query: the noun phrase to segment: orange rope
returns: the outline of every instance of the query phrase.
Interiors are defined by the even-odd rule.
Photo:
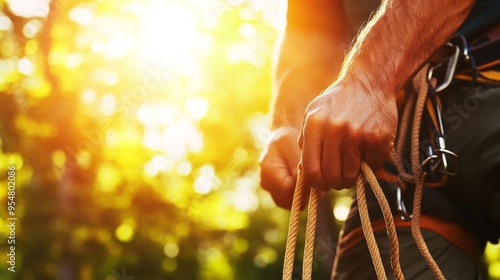
[[[427,71],[428,73],[428,65],[417,74],[414,80],[418,95],[417,103],[416,103],[412,130],[411,145],[411,155],[412,171],[416,182],[416,186],[414,196],[413,214],[411,230],[416,243],[424,259],[427,263],[434,275],[436,279],[445,279],[439,267],[430,253],[420,230],[420,215],[422,192],[424,182],[425,174],[421,169],[419,157],[419,135],[422,116],[427,96],[428,88]]]
[[[302,199],[303,189],[303,177],[301,172],[299,168],[297,177],[297,181],[294,193],[290,216],[290,220],[289,225],[285,253],[285,257],[283,271],[283,275],[282,279],[287,280],[292,279],[293,270],[293,266],[298,230],[299,223],[300,207]]]
[[[395,227],[390,208],[380,186],[377,181],[375,176],[367,164],[362,163],[362,173],[358,179],[356,186],[360,213],[363,229],[377,274],[378,279],[386,279],[383,264],[378,247],[375,240],[367,207],[364,182],[367,181],[372,188],[381,206],[386,224],[391,246],[391,263],[396,279],[404,279],[399,262],[399,245]],[[304,186],[302,173],[299,171],[292,205],[289,228],[287,238],[283,275],[282,279],[287,280],[292,279],[293,267],[297,237],[301,202]],[[304,253],[303,262],[303,279],[310,280],[312,275],[312,270],[314,246],[318,199],[320,191],[316,188],[312,188],[309,201]]]
[[[389,238],[391,251],[390,251],[391,265],[396,279],[404,279],[400,264],[399,255],[399,245],[395,226],[391,210],[386,198],[374,174],[367,164],[362,163],[361,168],[363,177],[364,177],[372,189],[382,210],[384,219],[387,229],[387,233]],[[373,233],[371,222],[370,220],[367,206],[363,206],[367,210],[359,211],[361,220],[365,219],[365,224],[363,228],[365,232],[365,228]],[[357,187],[357,195],[366,193],[364,182],[358,182]],[[362,203],[366,205],[366,198],[364,198],[363,202],[358,202],[358,207],[360,207]],[[377,247],[376,243],[375,243],[368,246],[371,252],[372,247]],[[380,265],[383,270],[383,265],[380,260],[380,264],[374,265],[376,269]],[[372,255],[372,260],[374,255],[370,252]]]
[[[311,279],[312,275],[313,257],[314,249],[315,233],[317,217],[317,209],[318,199],[320,194],[320,190],[316,188],[311,188],[310,196],[309,200],[307,222],[306,226],[305,247],[304,251],[303,274],[303,279]]]
[[[420,166],[419,155],[419,137],[421,120],[428,90],[427,76],[428,70],[428,64],[419,72],[414,80],[418,94],[417,98],[411,96],[405,108],[397,144],[391,155],[391,159],[397,167],[400,176],[398,181],[404,189],[406,182],[411,182],[416,184],[414,197],[413,214],[411,230],[418,248],[436,278],[440,280],[445,279],[441,271],[430,253],[420,230],[420,215],[422,192],[425,175]],[[364,235],[366,240],[375,270],[378,279],[387,279],[380,253],[374,235],[367,207],[365,181],[370,186],[375,195],[382,210],[390,243],[391,266],[396,279],[404,279],[399,260],[399,244],[392,214],[386,198],[373,172],[364,161],[361,166],[361,174],[356,183],[356,192],[360,217]],[[292,279],[293,267],[299,222],[300,208],[304,186],[302,173],[299,169],[292,205],[285,254],[283,273],[283,280]],[[311,188],[306,230],[303,270],[303,279],[311,280],[312,269],[318,198],[320,191],[316,188]],[[407,173],[401,161],[401,156],[409,125],[411,111],[413,106],[415,107],[411,135],[411,156],[412,174]]]

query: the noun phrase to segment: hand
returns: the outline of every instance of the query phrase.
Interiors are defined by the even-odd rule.
[[[305,184],[326,191],[332,188],[337,190],[353,187],[360,172],[361,161],[364,161],[374,170],[382,165],[389,155],[393,145],[397,128],[397,118],[396,95],[387,95],[380,92],[371,91],[360,83],[343,84],[340,82],[329,87],[324,93],[313,100],[306,109],[298,144],[302,150],[300,167],[303,172]]]
[[[297,140],[299,132],[296,128],[290,127],[282,127],[274,131],[272,138],[263,152],[260,160],[261,174],[261,184],[263,188],[269,191],[277,205],[284,208],[291,208],[296,181],[297,177],[298,165],[300,157],[300,150],[297,144]],[[304,192],[302,206],[305,206],[305,201],[307,200],[308,192]]]

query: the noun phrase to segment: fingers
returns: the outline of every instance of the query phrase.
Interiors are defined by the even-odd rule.
[[[341,189],[354,187],[357,179],[359,177],[361,166],[361,154],[358,148],[357,143],[344,143],[344,147],[342,150],[342,170]]]
[[[299,139],[299,143],[302,149],[300,165],[304,178],[304,182],[306,186],[319,188],[325,190],[330,190],[326,186],[325,181],[323,177],[321,164],[322,152],[322,141],[321,132],[314,121],[308,120],[306,119],[301,133]]]
[[[310,186],[326,191],[333,189],[339,190],[353,187],[360,173],[361,161],[361,154],[358,147],[359,147],[358,135],[344,126],[335,126],[331,125],[328,129],[323,131],[323,137],[317,133],[307,133],[306,129],[301,135],[303,147],[301,165],[304,176],[305,183]],[[312,127],[309,131],[322,131],[318,128]]]
[[[390,137],[380,138],[372,137],[370,140],[361,145],[362,149],[361,152],[361,156],[365,162],[369,165],[371,169],[375,170],[383,165],[383,164],[389,156],[394,144],[393,139],[392,142]]]
[[[336,135],[329,135],[324,141],[323,147],[322,151],[321,166],[322,173],[324,180],[325,185],[321,187],[322,190],[327,191],[332,188],[335,189],[340,189],[342,184],[342,154],[341,147],[342,139],[339,138],[343,136],[339,133]]]
[[[349,95],[334,91],[334,92],[321,95],[311,102],[307,108],[298,142],[299,146],[302,150],[300,167],[303,172],[306,185],[326,191],[332,188],[337,190],[353,187],[359,175],[362,161],[366,161],[371,168],[375,169],[383,164],[388,157],[394,140],[397,124],[397,111],[394,102],[381,103],[380,100],[371,100],[371,95],[360,95],[356,98],[350,91]]]
[[[301,151],[296,142],[296,131],[293,137],[287,137],[279,140],[280,143],[277,146],[278,151],[281,156],[285,162],[292,176],[295,178],[297,177],[298,161],[299,163],[300,155]]]
[[[276,204],[280,207],[289,209],[292,203],[293,195],[295,184],[295,179],[290,173],[287,167],[283,166],[283,167],[270,166],[265,163],[261,165],[261,183],[262,187],[270,193],[274,200]]]
[[[264,189],[269,191],[275,202],[278,206],[285,208],[290,208],[292,203],[293,196],[297,174],[297,167],[300,157],[300,150],[297,146],[296,142],[298,131],[292,128],[281,128],[273,133],[273,138],[264,151],[260,160],[261,174],[261,184]]]
[[[293,197],[297,180],[297,174],[291,174],[289,169],[282,164],[277,165],[271,161],[264,160],[261,164],[261,186],[270,193],[276,205],[283,208],[290,209],[292,205]],[[301,210],[308,204],[308,196],[310,189],[309,185],[304,185],[304,188],[301,205]],[[300,181],[303,185],[303,180]]]
[[[394,144],[396,129],[391,129],[388,127],[379,126],[374,129],[373,130],[379,133],[373,133],[366,135],[361,140],[359,145],[360,149],[360,156],[365,163],[373,170],[375,170],[382,166],[389,157]],[[397,123],[397,119],[393,122]]]

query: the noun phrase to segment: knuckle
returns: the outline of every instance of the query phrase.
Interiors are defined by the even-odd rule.
[[[320,120],[319,116],[316,115],[318,114],[307,114],[304,121],[304,130],[305,132],[313,130],[315,130],[317,126],[320,122]]]
[[[361,134],[358,129],[353,127],[353,124],[345,120],[339,120],[331,118],[325,124],[325,129],[329,137],[343,138],[347,142],[360,138]]]

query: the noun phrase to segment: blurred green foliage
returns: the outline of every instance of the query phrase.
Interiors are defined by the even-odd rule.
[[[0,173],[0,186],[7,186],[7,166],[16,166],[16,273],[8,272],[6,263],[8,227],[6,206],[0,208],[1,279],[245,279],[280,279],[289,212],[275,207],[270,196],[259,188],[257,157],[269,135],[267,113],[271,87],[271,59],[278,30],[283,27],[285,1],[183,1],[179,0],[71,1],[0,1]],[[339,226],[334,224],[323,249],[330,258]],[[1,187],[0,205],[7,205],[7,188]],[[499,262],[498,249],[490,249],[489,260]],[[328,272],[316,264],[315,276],[327,277]],[[344,199],[341,206],[350,203]]]
[[[275,13],[279,7],[252,3],[201,3],[178,1],[54,1],[44,7],[45,1],[33,1],[31,7],[2,2],[0,65],[0,102],[1,170],[4,175],[9,164],[17,167],[16,214],[19,219],[16,231],[16,273],[7,272],[5,261],[0,265],[0,279],[118,279],[123,275],[134,276],[138,279],[242,279],[279,278],[286,229],[287,211],[276,209],[269,196],[258,188],[257,157],[268,133],[265,115],[270,97],[270,61],[277,28],[263,18]],[[1,220],[2,245],[7,239],[6,220]],[[1,188],[0,195],[2,206],[7,204],[6,188]],[[2,246],[2,255],[7,254],[7,246]],[[1,208],[2,217],[7,217],[6,209]],[[6,185],[7,177],[2,175],[2,185]]]

